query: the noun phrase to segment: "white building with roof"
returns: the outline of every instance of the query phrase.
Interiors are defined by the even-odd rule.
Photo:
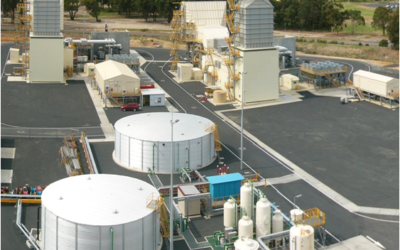
[[[204,51],[194,59],[199,59],[199,67],[203,72],[203,80],[206,85],[218,87],[227,92],[227,100],[243,102],[242,89],[245,94],[244,102],[249,103],[279,99],[279,50],[273,46],[273,5],[267,0],[239,0],[236,4],[241,8],[233,12],[234,19],[226,23],[230,18],[227,13],[227,1],[182,2],[181,7],[183,14],[181,19],[182,27],[194,24],[195,30],[184,29],[182,36],[190,40],[192,31],[196,43],[202,43]],[[229,31],[228,26],[236,32]],[[229,36],[232,43],[228,44]]]
[[[153,106],[165,106],[165,92],[162,90],[157,88],[154,88],[150,89],[141,89],[142,97],[142,106],[146,105]]]
[[[95,71],[94,69],[95,77],[96,81],[102,92],[107,91],[111,94],[121,95],[123,94],[128,95],[135,94],[139,93],[140,87],[140,78],[125,64],[110,60],[103,62],[95,65]]]

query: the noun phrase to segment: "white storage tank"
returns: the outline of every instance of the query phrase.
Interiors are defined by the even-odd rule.
[[[255,240],[251,239],[247,239],[243,238],[244,239],[240,239],[236,240],[234,244],[235,250],[258,250],[259,248],[259,243]]]
[[[314,250],[314,228],[308,225],[299,225],[292,227],[290,230],[290,249],[293,250]]]
[[[245,182],[242,186],[240,190],[240,206],[246,210],[248,216],[250,217],[251,215],[251,199],[252,195],[251,190],[251,185],[247,182]]]
[[[233,227],[235,223],[235,218],[237,218],[237,211],[235,211],[235,202],[232,200],[234,199],[228,199],[226,203],[225,201],[224,208],[224,227],[226,228]],[[235,214],[236,212],[236,216]]]
[[[270,234],[271,220],[271,209],[270,204],[266,197],[265,196],[260,198],[256,205],[256,236],[257,238],[265,235]]]
[[[303,214],[304,214],[302,210],[300,209],[292,209],[290,212],[291,220],[296,221],[294,222],[298,222],[302,220],[303,218]]]
[[[240,239],[244,238],[248,238],[252,239],[253,237],[253,222],[250,218],[249,216],[244,215],[240,221],[239,219],[238,234],[238,238]]]
[[[272,219],[273,228],[272,226],[273,233],[275,233],[283,231],[283,218],[281,214],[281,210],[277,209],[274,211],[274,215]]]
[[[157,173],[170,173],[171,163],[171,113],[148,113],[129,116],[122,118],[115,123],[115,150],[113,154],[114,161],[121,166],[132,170],[143,171],[147,172],[149,168]],[[188,114],[174,113],[173,120],[180,120],[173,125],[174,132],[173,137],[175,152],[175,171],[179,168],[185,167],[192,169],[197,169],[208,165],[215,160],[215,152],[213,132],[206,132],[205,127],[209,124],[213,123],[209,120],[199,116]]]
[[[113,250],[132,249],[159,249],[161,242],[159,222],[157,210],[147,208],[146,199],[153,193],[159,193],[153,186],[143,181],[129,177],[116,175],[101,174],[97,175],[81,175],[63,179],[50,184],[43,192],[42,196],[41,237],[42,245],[44,250],[97,249],[109,249],[113,240]]]

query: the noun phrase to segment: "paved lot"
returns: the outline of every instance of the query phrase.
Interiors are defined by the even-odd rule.
[[[399,208],[399,135],[398,131],[399,123],[399,113],[367,102],[359,102],[341,105],[338,98],[318,97],[306,92],[300,92],[306,96],[302,102],[246,110],[244,113],[245,129],[301,168],[358,205],[363,206],[394,208]],[[240,111],[223,112],[236,123],[240,125]]]
[[[105,109],[105,112],[110,123],[114,125],[118,120],[127,116],[129,116],[139,114],[157,112],[168,112],[168,109],[165,107],[160,107],[156,106],[152,107],[148,106],[144,106],[139,110],[135,112],[133,111],[123,111],[119,108],[109,108]]]

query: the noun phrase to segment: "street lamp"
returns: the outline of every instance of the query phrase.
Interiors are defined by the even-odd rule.
[[[247,71],[242,71],[244,72],[239,72],[239,74],[243,75],[242,82],[242,87],[241,85],[242,90],[242,94],[241,95],[242,99],[241,106],[241,146],[240,148],[241,152],[241,156],[240,169],[243,170],[243,125],[244,127],[243,120],[243,114],[244,98],[244,75],[248,74],[247,73]]]
[[[296,208],[295,202],[297,197],[298,198],[299,198],[303,195],[301,194],[300,194],[294,197],[294,208]]]
[[[84,11],[83,14],[84,18],[84,22],[83,29],[84,30],[83,33],[84,39],[85,37],[85,15],[86,11]]]
[[[171,166],[170,185],[170,250],[173,250],[173,231],[174,233],[173,226],[173,179],[174,165],[175,167],[174,160],[174,155],[173,136],[173,125],[179,122],[179,121],[177,118],[174,122],[173,119],[170,121],[171,125]]]

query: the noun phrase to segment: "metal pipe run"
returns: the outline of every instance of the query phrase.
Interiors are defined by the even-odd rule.
[[[108,38],[100,40],[92,40],[94,39],[89,40],[85,38],[81,38],[80,40],[73,40],[73,39],[69,37],[64,39],[64,42],[70,42],[76,44],[114,44],[116,43],[115,39],[111,38]]]
[[[20,200],[18,200],[17,204],[16,223],[16,224],[21,231],[29,241],[36,250],[41,250],[41,249],[36,242],[35,238],[31,235],[31,234],[21,222],[22,206],[22,201]],[[39,229],[37,229],[37,233],[39,234]]]
[[[264,239],[266,241],[273,240],[279,238],[283,238],[283,242],[284,247],[286,245],[285,241],[285,237],[290,235],[290,230],[285,230],[287,231],[284,231],[267,235],[258,237],[257,240],[262,248],[263,249],[265,250],[269,250],[268,246],[264,243]]]

